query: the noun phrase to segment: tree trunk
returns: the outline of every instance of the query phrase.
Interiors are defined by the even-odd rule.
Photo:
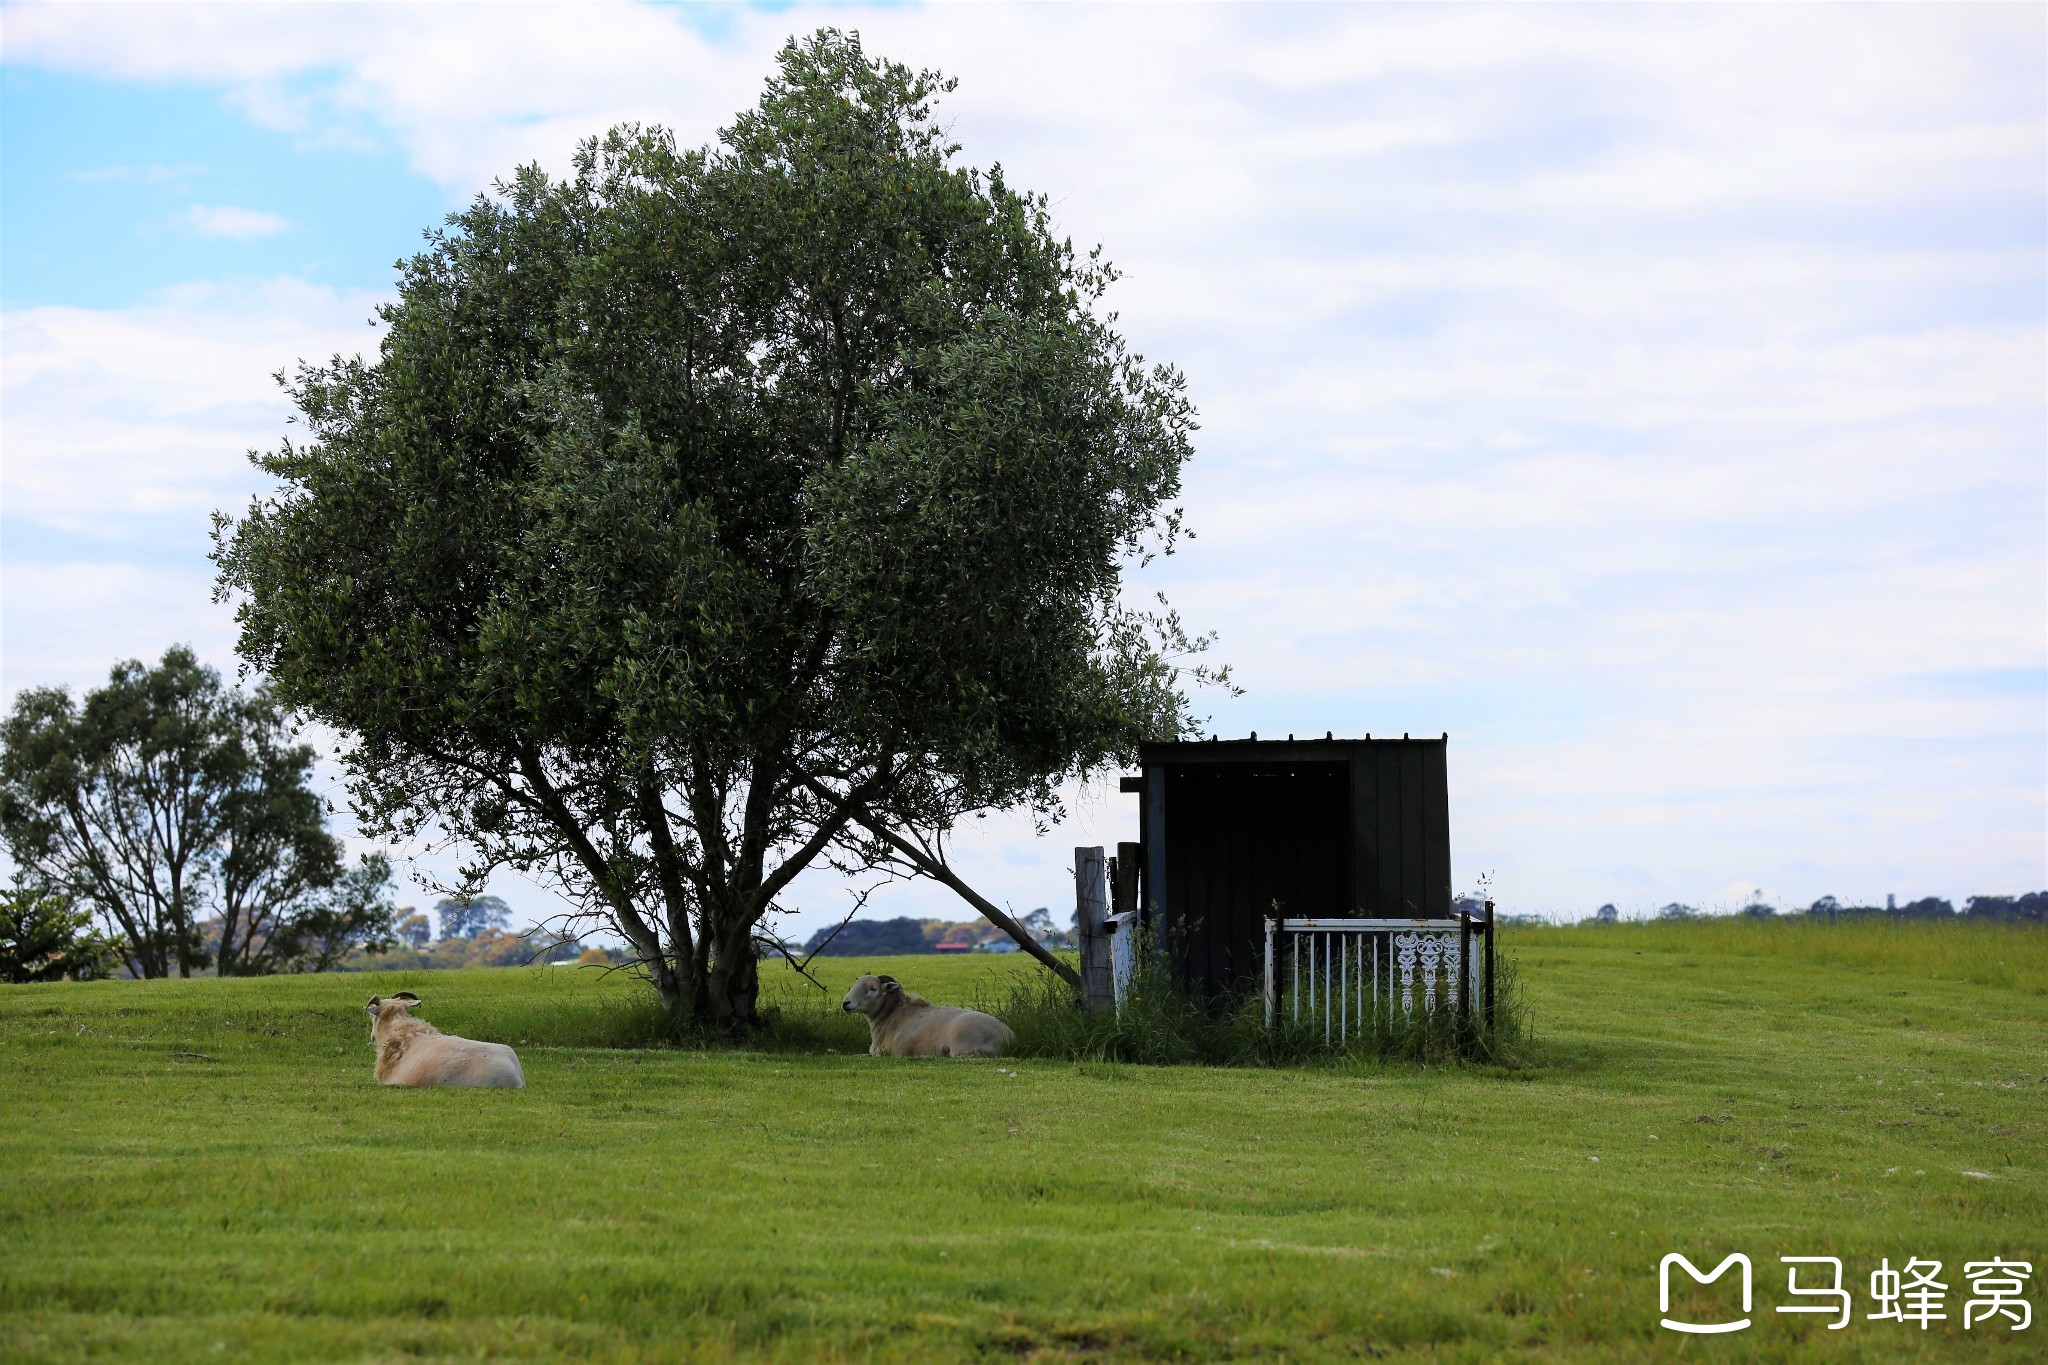
[[[752,924],[737,918],[719,937],[708,975],[711,1022],[726,1037],[741,1037],[758,1029],[763,1021],[758,1012],[759,970],[752,943]]]
[[[728,1038],[743,1038],[764,1023],[758,1009],[759,973],[752,946],[752,923],[736,916],[721,930],[706,926],[694,938],[694,945],[669,943],[660,951],[650,953],[642,946],[651,979],[664,1013],[679,1033],[686,1034],[709,1028]]]
[[[636,917],[630,925],[622,924],[628,938],[640,953],[664,1013],[679,1034],[689,1033],[705,1024],[704,1009],[707,993],[700,963],[687,951],[677,952],[675,943],[663,944],[658,930],[651,929]]]
[[[670,965],[670,960],[664,957],[656,957],[649,968],[662,1009],[678,1033],[689,1033],[702,1025],[702,1005],[705,995],[702,981],[693,979],[693,964],[686,960],[680,964],[680,970]]]

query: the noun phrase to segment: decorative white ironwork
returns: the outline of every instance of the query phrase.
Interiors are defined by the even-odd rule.
[[[1419,1001],[1423,1013],[1432,1015],[1439,1007],[1469,1009],[1476,998],[1465,975],[1478,961],[1467,962],[1458,920],[1270,919],[1266,923],[1265,962],[1266,1018],[1275,1021],[1283,989],[1289,1001],[1288,1017],[1295,1023],[1321,1024],[1328,1042],[1345,1043],[1353,1031],[1364,1032],[1398,1008],[1403,1016],[1413,1018]],[[1283,980],[1278,956],[1284,942],[1288,951],[1287,971]]]
[[[1420,944],[1422,936],[1415,932],[1396,934],[1393,939],[1395,958],[1399,973],[1401,1007],[1405,1016],[1413,1013],[1413,989]]]
[[[1430,934],[1420,936],[1419,952],[1423,995],[1426,1012],[1433,1013],[1436,1007],[1436,984],[1442,958],[1443,935]]]
[[[1264,975],[1267,1023],[1276,1022],[1282,990],[1286,991],[1292,1023],[1321,1024],[1327,1041],[1342,1044],[1354,1030],[1364,1034],[1393,1016],[1398,1005],[1400,1017],[1413,1020],[1419,995],[1422,1012],[1432,1016],[1441,1004],[1462,1014],[1479,1009],[1482,945],[1464,943],[1464,934],[1484,935],[1484,924],[1459,920],[1267,918]],[[1278,952],[1287,951],[1287,973],[1282,978]]]

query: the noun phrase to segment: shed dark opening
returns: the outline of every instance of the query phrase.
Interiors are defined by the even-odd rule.
[[[1178,975],[1211,998],[1256,988],[1262,965],[1264,918],[1277,908],[1282,917],[1377,918],[1449,918],[1451,911],[1446,738],[1433,739],[1186,742],[1143,746],[1141,834],[1145,869],[1143,897],[1147,920],[1168,946]]]

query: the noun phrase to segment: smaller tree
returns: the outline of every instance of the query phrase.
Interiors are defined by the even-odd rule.
[[[91,912],[74,909],[65,897],[27,886],[18,880],[12,888],[0,890],[0,981],[16,984],[55,981],[68,977],[77,981],[108,976],[118,959],[118,947],[91,928]]]
[[[432,924],[426,915],[413,911],[408,907],[402,907],[396,913],[400,916],[394,930],[397,939],[417,951],[424,951],[432,940]]]
[[[371,953],[388,952],[396,943],[388,897],[390,874],[388,861],[382,854],[372,854],[319,891],[279,926],[270,941],[266,970],[313,972],[332,970],[358,950]]]
[[[434,909],[441,923],[441,938],[446,939],[470,939],[487,929],[505,929],[510,922],[510,907],[500,898],[491,894],[471,897],[453,897],[440,900]]]
[[[77,705],[61,687],[23,691],[0,729],[0,838],[30,881],[97,915],[119,937],[128,966],[140,977],[186,976],[216,960],[223,976],[299,969],[331,960],[328,944],[377,941],[388,929],[388,865],[374,856],[348,868],[341,843],[324,826],[324,803],[311,787],[314,751],[291,741],[284,714],[266,689],[232,690],[185,647],[172,647],[155,667],[127,660]]]
[[[218,677],[183,648],[173,648],[153,670],[134,660],[115,665],[107,685],[88,693],[81,707],[62,688],[32,688],[20,693],[0,733],[0,827],[16,865],[39,884],[97,913],[122,935],[130,966],[139,977],[186,976],[209,961],[198,926],[206,861],[223,833],[222,796],[235,780],[233,757],[222,742],[228,726]]]

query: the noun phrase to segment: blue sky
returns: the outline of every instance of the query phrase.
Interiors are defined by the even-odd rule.
[[[0,86],[0,296],[7,346],[0,444],[0,687],[94,683],[114,660],[186,641],[231,670],[232,623],[209,595],[206,518],[257,489],[243,452],[278,439],[287,413],[268,376],[295,360],[373,345],[367,320],[424,228],[524,160],[561,168],[576,140],[625,118],[665,122],[701,141],[755,96],[781,39],[825,21],[861,29],[872,49],[961,79],[947,105],[966,158],[1051,195],[1062,225],[1126,271],[1112,302],[1140,350],[1183,367],[1204,422],[1185,500],[1199,539],[1137,581],[1218,634],[1248,693],[1212,706],[1221,732],[1452,732],[1454,864],[1461,889],[1487,872],[1508,908],[1563,915],[1663,904],[2017,891],[2048,886],[2048,174],[2044,12],[2038,7],[914,6],[753,8],[617,6],[10,6]],[[1020,907],[1064,904],[1071,847],[1134,836],[1134,814],[1110,785],[1077,794],[1074,819],[1047,838],[999,817],[963,837],[958,856],[987,892]],[[965,915],[943,892],[905,887],[876,898],[874,912]],[[845,903],[836,883],[804,885],[797,932]],[[547,908],[544,887],[500,885],[515,907]],[[408,848],[428,875],[453,858]]]
[[[76,74],[10,66],[0,70],[0,123],[9,131],[6,159],[0,167],[0,231],[6,241],[0,295],[8,308],[50,303],[109,310],[134,305],[169,283],[286,275],[329,286],[374,285],[389,279],[392,262],[418,247],[421,230],[448,210],[449,193],[409,168],[402,154],[370,138],[324,144],[252,122],[217,90],[201,86],[125,83]]]

